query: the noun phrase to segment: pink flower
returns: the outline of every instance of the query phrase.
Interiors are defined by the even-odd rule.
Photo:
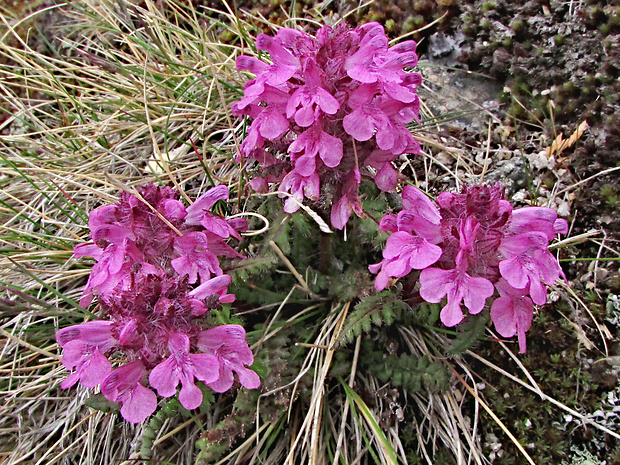
[[[338,229],[343,229],[347,222],[352,212],[355,212],[357,216],[363,217],[364,215],[360,199],[357,193],[357,187],[361,181],[361,174],[358,170],[354,169],[347,175],[347,179],[342,187],[339,199],[332,208],[330,219],[333,226]]]
[[[509,226],[509,231],[514,234],[519,234],[525,232],[530,232],[535,231],[543,233],[547,236],[548,240],[551,240],[559,234],[568,234],[568,224],[565,219],[557,219],[557,212],[549,208],[541,207],[525,207],[513,211],[512,217]]]
[[[103,381],[101,385],[101,392],[107,399],[113,402],[121,402],[122,406],[120,412],[124,419],[131,423],[140,423],[153,413],[157,406],[157,399],[155,393],[141,384],[142,380],[146,373],[146,369],[141,361],[137,360],[120,367],[111,372]]]
[[[163,397],[170,397],[176,394],[176,389],[180,381],[182,385],[179,395],[179,400],[184,407],[190,410],[199,407],[203,398],[201,390],[194,384],[194,377],[208,384],[218,379],[219,362],[212,354],[189,354],[190,342],[188,336],[182,333],[175,333],[170,335],[168,342],[168,347],[171,354],[169,358],[157,365],[151,372],[149,376],[149,384]]]
[[[56,339],[59,345],[63,348],[69,342],[77,340],[82,340],[99,348],[104,352],[112,348],[117,342],[112,335],[111,330],[111,322],[107,321],[91,321],[77,325],[70,326],[60,329],[56,334]]]
[[[218,258],[210,249],[208,239],[204,232],[197,231],[185,234],[176,238],[174,244],[174,251],[177,258],[171,259],[171,265],[176,272],[181,276],[188,275],[190,284],[196,283],[199,275],[202,283],[210,279],[212,275],[221,275],[223,272],[220,266]]]
[[[533,231],[503,238],[499,250],[506,259],[499,263],[499,269],[501,274],[512,287],[523,289],[529,286],[531,298],[537,305],[543,305],[546,301],[546,288],[543,283],[552,284],[561,276],[561,270],[557,261],[548,250],[548,239],[544,233]]]
[[[248,359],[248,347],[236,339],[232,341],[233,353],[227,358],[226,348],[208,354],[196,353],[198,336],[207,326],[206,313],[221,304],[234,302],[236,296],[227,292],[232,277],[223,274],[218,256],[234,258],[243,256],[224,241],[231,236],[240,238],[239,232],[248,228],[244,218],[223,219],[210,212],[216,201],[228,199],[228,188],[222,185],[209,190],[186,210],[173,189],[149,185],[136,188],[141,196],[123,193],[118,204],[91,211],[90,222],[94,243],[78,244],[75,248],[76,257],[91,256],[96,260],[81,300],[82,305],[87,305],[98,296],[98,309],[105,319],[61,329],[57,334],[58,343],[63,347],[63,364],[73,373],[60,385],[65,389],[79,381],[86,387],[101,386],[101,392],[110,400],[122,403],[121,413],[126,420],[135,423],[142,421],[156,409],[157,394],[142,385],[142,380],[152,367],[149,378],[152,386],[163,396],[170,397],[176,393],[176,388],[180,382],[179,401],[188,409],[196,408],[202,402],[202,393],[195,383],[195,379],[221,387],[218,383],[221,373],[228,374],[220,365],[240,370],[248,378],[244,364]],[[114,352],[115,357],[130,361],[115,370],[107,356]],[[194,287],[200,277],[201,284]]]
[[[110,373],[112,366],[108,359],[102,354],[99,348],[80,340],[70,342],[65,345],[63,353],[62,362],[65,367],[70,370],[75,369],[61,384],[61,388],[66,389],[71,387],[79,381],[84,387],[91,388],[96,387]]]
[[[527,297],[528,289],[517,289],[513,287],[504,279],[500,279],[495,286],[499,292],[500,296],[494,300],[491,309],[491,318],[499,334],[504,337],[512,337],[517,334],[519,343],[520,353],[525,353],[526,349],[526,338],[525,334],[529,329],[531,325],[533,317],[533,304],[531,299]]]
[[[125,238],[119,245],[113,243],[109,245],[100,253],[98,262],[94,265],[83,293],[80,303],[83,307],[88,307],[95,295],[107,296],[118,288],[122,289],[126,289],[130,286],[132,269],[137,265],[145,273],[155,272],[155,269],[149,264],[144,262],[144,256],[138,248],[129,239]],[[76,249],[78,257],[84,250],[79,248],[79,244]]]
[[[300,70],[301,66],[300,60],[290,51],[288,47],[283,46],[282,33],[280,32],[278,41],[264,34],[260,34],[256,40],[256,45],[258,49],[269,52],[273,65],[262,69],[266,72],[257,79],[264,79],[266,83],[275,86],[283,84],[291,78]]]
[[[89,214],[89,226],[93,240],[97,242],[103,239],[112,243],[119,243],[125,238],[130,236],[131,232],[125,228],[121,224],[117,205],[107,205],[94,210]]]
[[[219,362],[219,378],[215,381],[207,384],[216,392],[225,392],[233,386],[233,371],[237,373],[241,385],[249,389],[257,389],[260,385],[260,380],[257,374],[245,366],[253,364],[253,355],[247,344],[243,327],[236,325],[222,325],[200,333],[198,337],[198,346],[203,352],[214,355]]]
[[[473,277],[461,270],[446,270],[435,268],[426,268],[420,275],[420,296],[429,303],[438,303],[447,295],[447,303],[442,309],[440,316],[444,325],[451,327],[461,322],[463,318],[463,313],[460,307],[462,301],[472,314],[476,314],[482,311],[487,298],[492,296],[494,292],[493,284],[485,278]]]
[[[295,162],[295,170],[300,174],[304,176],[310,176],[316,169],[316,155],[319,155],[325,166],[332,168],[338,166],[343,156],[343,144],[342,140],[323,131],[320,125],[314,125],[299,135],[289,146],[288,151],[291,155],[291,159]]]
[[[189,293],[189,295],[197,299],[205,299],[211,296],[217,295],[219,297],[219,301],[223,303],[230,303],[234,302],[235,298],[234,294],[227,294],[227,288],[230,284],[232,280],[231,276],[227,275],[221,275],[207,281],[202,284]]]
[[[304,71],[306,83],[293,92],[288,101],[286,108],[286,118],[294,117],[295,122],[302,127],[309,127],[323,114],[332,115],[336,114],[340,106],[339,102],[326,90],[321,85],[319,71],[318,67],[313,60],[307,60]]]
[[[374,178],[375,183],[380,190],[387,192],[391,192],[395,191],[398,183],[399,174],[389,162],[387,162],[380,165],[377,173]],[[373,166],[370,162],[369,166]]]
[[[515,210],[503,197],[503,189],[498,186],[465,186],[461,193],[441,192],[434,203],[423,193],[414,187],[406,186],[403,190],[403,210],[396,215],[388,214],[380,221],[380,230],[391,233],[383,253],[383,262],[369,267],[370,271],[377,274],[374,287],[380,291],[388,285],[390,277],[405,277],[414,269],[420,269],[419,284],[420,297],[429,303],[440,303],[446,296],[447,302],[439,314],[445,326],[455,326],[464,319],[462,304],[474,315],[482,311],[488,299],[494,296],[494,283],[500,294],[493,302],[491,309],[493,322],[500,333],[506,338],[518,334],[521,351],[525,351],[525,333],[531,324],[532,302],[541,305],[546,301],[546,284],[552,284],[563,274],[558,262],[548,250],[548,241],[559,233],[567,231],[567,222],[557,218],[557,213],[543,207],[529,207]]]
[[[290,126],[289,122],[284,115],[284,108],[277,107],[262,111],[261,107],[252,108],[253,112],[257,112],[257,115],[250,126],[247,137],[248,143],[246,146],[254,146],[250,150],[262,145],[263,139],[275,139],[281,137],[286,133]]]
[[[370,85],[360,86],[351,96],[349,102],[354,111],[344,117],[343,122],[343,127],[346,132],[358,141],[366,141],[371,139],[376,133],[376,139],[378,147],[383,150],[388,150],[392,148],[394,144],[394,132],[396,132],[389,117],[384,111],[385,102],[380,100],[375,96],[377,87]]]
[[[403,277],[410,273],[413,269],[418,270],[422,270],[433,264],[440,258],[442,251],[440,247],[429,242],[422,237],[413,235],[405,231],[398,231],[389,237],[383,252],[384,259],[381,263],[381,268],[375,284],[376,289],[380,291],[386,287],[388,282],[388,277]],[[371,271],[378,272],[377,266],[372,266]]]
[[[292,213],[298,210],[303,200],[304,196],[314,200],[318,200],[320,192],[319,187],[319,176],[315,173],[313,173],[309,176],[303,176],[294,171],[291,171],[286,175],[281,184],[281,188],[282,192],[290,192],[291,197],[286,200],[284,208],[284,211],[288,213]],[[285,197],[285,194],[279,194],[280,197]]]
[[[116,346],[118,342],[111,334],[111,322],[99,321],[91,321],[79,325],[69,326],[58,331],[56,335],[57,342],[63,347],[62,363],[69,370],[76,369],[72,374],[60,384],[63,389],[71,387],[79,380],[82,385],[88,388],[96,387],[111,372],[111,364],[104,354]]]
[[[137,188],[144,201],[125,192],[121,196],[120,202],[116,205],[102,207],[91,212],[89,222],[95,243],[77,244],[74,252],[76,257],[91,256],[97,261],[92,271],[80,302],[84,306],[88,306],[96,295],[106,299],[115,292],[129,289],[136,274],[145,275],[162,272],[188,275],[191,284],[200,278],[203,282],[215,275],[222,275],[218,256],[243,257],[223,241],[230,237],[240,238],[238,231],[248,225],[244,220],[228,221],[213,214],[208,210],[219,200],[226,200],[229,194],[227,186],[222,185],[208,190],[192,205],[186,209],[177,198],[178,194],[169,187],[160,188],[152,185]],[[153,210],[159,211],[159,217]]]
[[[369,23],[353,29],[342,23],[335,27],[321,27],[314,36],[288,28],[280,28],[274,38],[259,34],[256,43],[258,49],[268,51],[273,64],[269,65],[253,57],[241,56],[237,58],[237,68],[255,73],[257,77],[246,84],[243,98],[233,105],[233,114],[253,119],[247,135],[241,146],[240,154],[257,162],[256,178],[249,184],[263,192],[271,184],[281,183],[278,190],[293,194],[285,203],[285,211],[292,214],[305,199],[316,201],[323,195],[333,205],[330,217],[333,227],[343,229],[352,213],[363,216],[357,192],[362,176],[373,179],[381,190],[395,191],[399,173],[390,165],[402,153],[419,153],[419,146],[406,125],[418,118],[419,103],[416,91],[421,79],[419,74],[407,70],[416,65],[415,42],[407,41],[390,48],[382,26],[377,23]]]
[[[226,185],[220,185],[211,189],[210,189],[200,196],[192,205],[187,208],[187,215],[185,219],[185,224],[192,226],[196,226],[200,224],[202,217],[205,213],[208,213],[215,203],[220,200],[226,200],[229,196],[229,191]]]

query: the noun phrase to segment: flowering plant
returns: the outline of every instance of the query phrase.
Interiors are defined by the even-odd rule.
[[[297,30],[281,28],[273,38],[262,33],[256,40],[257,49],[269,52],[272,63],[268,64],[256,58],[244,55],[237,57],[237,68],[255,73],[257,77],[246,84],[243,98],[233,105],[233,114],[249,116],[253,120],[240,150],[242,156],[256,160],[260,166],[259,174],[250,184],[254,189],[265,192],[270,184],[279,183],[282,198],[290,193],[283,210],[290,213],[298,210],[304,197],[317,202],[323,192],[328,196],[328,203],[332,203],[331,222],[335,228],[343,229],[353,211],[359,216],[363,215],[358,190],[362,175],[372,177],[380,190],[393,191],[397,183],[397,172],[390,164],[401,154],[418,152],[420,147],[407,128],[407,124],[418,119],[419,102],[416,90],[421,81],[420,75],[409,70],[417,64],[416,42],[409,40],[390,47],[381,24],[371,22],[351,30],[344,22],[334,27],[322,26],[314,36]]]
[[[62,361],[66,368],[73,371],[60,387],[67,388],[78,382],[89,389],[100,385],[102,394],[109,400],[122,403],[121,414],[128,422],[139,423],[154,412],[157,402],[156,394],[142,383],[148,372],[148,383],[163,397],[173,397],[180,382],[179,400],[186,409],[196,409],[202,402],[202,393],[194,381],[200,380],[217,392],[224,392],[233,386],[233,371],[237,373],[241,384],[248,388],[257,388],[260,383],[258,376],[246,366],[253,364],[253,356],[245,340],[245,331],[240,325],[226,325],[208,328],[204,315],[220,303],[232,303],[236,297],[226,291],[232,277],[223,273],[217,256],[242,257],[224,241],[231,236],[239,238],[239,231],[247,227],[244,220],[225,220],[209,212],[216,201],[229,198],[226,186],[212,188],[186,209],[172,188],[150,185],[138,188],[138,197],[124,192],[118,204],[98,208],[90,213],[89,222],[93,242],[75,246],[75,257],[92,256],[97,262],[91,272],[80,303],[88,306],[96,296],[105,318],[60,329],[55,337],[63,349]],[[126,363],[113,370],[109,356],[121,352]]]
[[[428,303],[440,303],[445,296],[447,300],[439,315],[445,326],[455,326],[464,319],[462,304],[473,314],[481,313],[488,299],[498,292],[491,306],[491,318],[498,332],[505,337],[518,336],[520,351],[525,353],[526,345],[525,335],[531,324],[534,304],[541,305],[545,303],[547,293],[545,285],[553,284],[563,274],[557,261],[548,250],[549,241],[559,233],[568,233],[568,224],[551,209],[542,207],[530,207],[515,209],[504,198],[503,188],[496,186],[465,186],[460,194],[446,192],[440,193],[434,204],[424,193],[412,186],[406,186],[402,192],[403,210],[396,214],[388,214],[380,221],[380,229],[392,233],[387,241],[381,262],[368,268],[377,275],[374,288],[381,290],[387,286],[391,277],[403,277],[415,270],[421,270],[419,277],[419,295]]]

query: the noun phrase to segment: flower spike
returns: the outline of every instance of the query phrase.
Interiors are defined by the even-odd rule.
[[[199,343],[200,335],[211,330],[218,334],[217,327],[211,327],[203,317],[209,310],[235,301],[235,295],[227,292],[232,278],[222,271],[219,257],[239,258],[243,256],[225,242],[229,237],[240,238],[239,232],[248,228],[246,220],[221,218],[210,211],[216,202],[228,199],[229,193],[227,186],[218,186],[206,192],[187,209],[178,199],[178,194],[171,187],[138,186],[139,197],[123,192],[119,203],[91,211],[89,224],[94,243],[78,244],[75,248],[76,257],[90,256],[96,260],[83,294],[81,304],[87,305],[96,298],[104,319],[91,321],[59,330],[56,337],[63,350],[62,364],[72,372],[60,385],[66,389],[79,382],[87,388],[101,387],[102,394],[110,401],[122,403],[121,414],[128,422],[140,423],[156,410],[158,396],[143,384],[146,378],[162,398],[174,396],[180,383],[179,400],[186,409],[196,409],[202,402],[202,392],[195,381],[215,386],[220,393],[230,388],[228,368],[237,371],[245,387],[256,388],[261,384],[258,376],[245,367],[253,358],[245,339],[245,331],[235,331],[231,341],[220,336],[220,348],[208,347],[202,352]],[[111,355],[116,359],[124,357],[127,363],[113,369]]]
[[[279,184],[278,191],[290,193],[283,209],[289,213],[296,211],[304,200],[317,201],[323,196],[332,206],[330,219],[336,229],[344,229],[352,213],[363,216],[358,190],[362,176],[373,180],[381,190],[395,191],[399,175],[391,164],[399,155],[419,152],[419,147],[406,125],[418,119],[419,103],[417,88],[421,82],[421,76],[408,70],[417,64],[415,41],[406,41],[390,48],[382,25],[372,22],[353,29],[343,23],[334,27],[322,26],[314,36],[290,28],[281,28],[275,36],[259,35],[256,41],[257,48],[269,52],[271,65],[249,56],[237,57],[237,69],[254,73],[257,77],[246,84],[243,98],[233,105],[233,114],[253,119],[248,134],[242,145],[239,156],[256,161],[255,178],[249,184],[263,193],[272,184]]]
[[[374,288],[381,290],[388,286],[390,278],[405,277],[414,270],[421,270],[419,277],[419,296],[428,303],[438,303],[447,298],[439,316],[444,325],[453,327],[465,319],[462,304],[472,316],[483,311],[488,300],[498,293],[490,308],[491,318],[498,332],[505,337],[517,335],[521,353],[526,349],[525,335],[531,324],[534,304],[543,305],[546,301],[546,285],[551,285],[564,274],[548,248],[549,241],[559,233],[566,233],[568,229],[566,221],[558,218],[555,211],[542,207],[530,207],[515,209],[503,198],[503,189],[498,186],[465,186],[460,194],[441,192],[433,203],[424,193],[412,186],[405,186],[402,193],[403,209],[397,215],[388,214],[380,221],[380,230],[391,233],[383,252],[383,259],[380,263],[368,266],[370,271],[377,274]]]

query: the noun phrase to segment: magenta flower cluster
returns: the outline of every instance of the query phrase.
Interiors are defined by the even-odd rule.
[[[246,341],[245,329],[238,325],[225,325],[208,328],[205,315],[220,303],[232,303],[236,297],[226,291],[232,279],[220,267],[219,256],[236,257],[242,256],[225,242],[230,237],[240,238],[239,232],[247,227],[245,220],[226,220],[209,212],[215,202],[229,198],[227,186],[219,186],[209,190],[187,209],[172,188],[148,185],[137,189],[138,195],[123,193],[118,204],[98,208],[90,213],[89,224],[93,242],[76,245],[75,257],[91,256],[96,260],[80,303],[86,306],[97,296],[103,319],[59,329],[56,337],[63,350],[62,364],[72,372],[60,387],[68,388],[79,382],[88,389],[100,386],[102,394],[110,401],[122,403],[121,414],[128,422],[139,423],[155,411],[158,399],[153,389],[162,397],[174,396],[180,383],[179,401],[186,409],[195,409],[202,403],[203,395],[195,380],[203,382],[217,392],[227,391],[234,383],[233,372],[237,373],[240,383],[251,390],[261,385],[258,375],[247,367],[253,363],[253,355]],[[113,370],[111,357],[124,363]],[[150,388],[143,384],[147,377]]]
[[[369,267],[370,271],[377,274],[375,286],[378,291],[387,287],[390,279],[403,277],[415,270],[421,270],[419,277],[419,291],[421,298],[430,303],[440,303],[445,296],[446,302],[440,313],[441,320],[448,328],[458,324],[464,319],[463,304],[472,315],[482,312],[488,299],[493,298],[490,312],[492,320],[499,334],[505,337],[518,336],[520,351],[525,353],[526,345],[525,334],[530,327],[533,315],[533,304],[541,305],[545,303],[547,294],[546,285],[551,285],[563,274],[558,262],[548,249],[549,241],[558,235],[568,233],[568,224],[551,209],[542,207],[529,207],[514,209],[504,198],[503,188],[497,186],[465,186],[460,194],[445,192],[438,194],[435,203],[414,186],[406,186],[402,192],[403,210],[396,214],[389,214],[381,220],[380,229],[391,233],[386,244],[381,262]]]
[[[352,212],[363,215],[358,189],[362,176],[371,177],[382,191],[392,191],[396,189],[398,173],[391,164],[401,154],[419,152],[420,147],[406,125],[418,119],[419,102],[416,90],[421,81],[420,75],[410,71],[417,64],[416,45],[415,41],[405,41],[390,47],[382,25],[372,22],[353,29],[342,23],[334,27],[322,26],[314,36],[298,30],[283,28],[273,37],[262,34],[257,37],[256,47],[269,53],[271,64],[246,55],[237,57],[237,69],[253,72],[257,77],[246,84],[243,98],[233,105],[233,114],[249,116],[253,121],[241,146],[241,156],[258,161],[260,169],[250,186],[265,193],[271,184],[278,184],[282,197],[288,197],[283,210],[290,213],[297,211],[305,198],[317,202],[322,194],[332,206],[330,223],[337,229],[343,229]]]

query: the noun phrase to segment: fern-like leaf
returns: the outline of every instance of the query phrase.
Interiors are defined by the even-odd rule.
[[[350,343],[359,335],[370,330],[373,326],[391,325],[395,320],[400,318],[403,312],[409,309],[408,305],[399,298],[401,288],[397,285],[395,288],[371,295],[365,298],[358,303],[353,311],[348,316],[344,326],[340,340],[340,344]]]

